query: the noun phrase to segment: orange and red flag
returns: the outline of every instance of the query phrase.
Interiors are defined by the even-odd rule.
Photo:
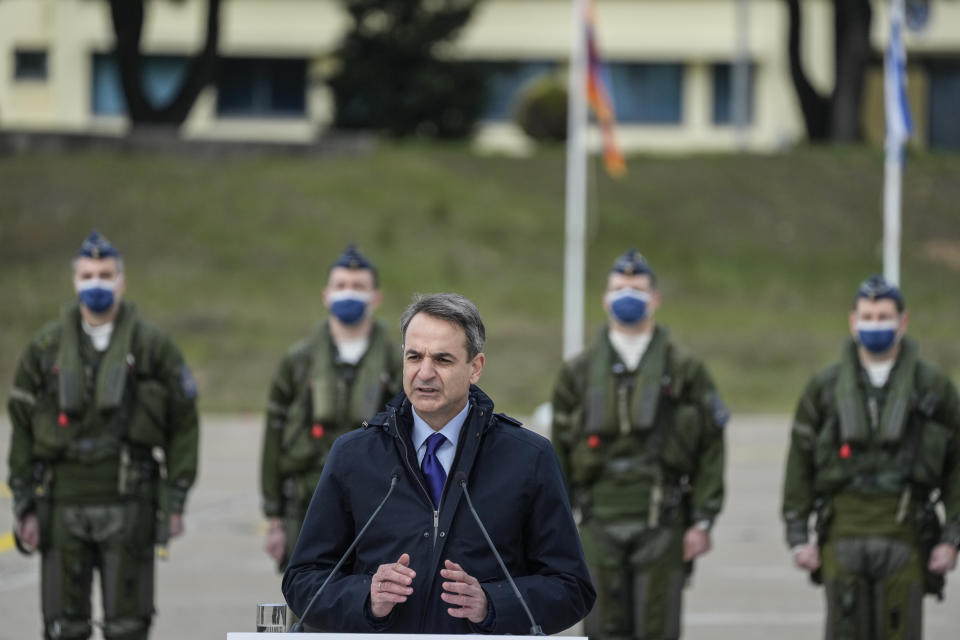
[[[595,21],[594,0],[588,0],[586,20],[587,60],[587,97],[601,131],[605,166],[608,173],[615,177],[623,176],[626,171],[625,159],[617,143],[615,132],[616,116],[611,93],[608,87],[606,68],[599,55],[595,32]]]

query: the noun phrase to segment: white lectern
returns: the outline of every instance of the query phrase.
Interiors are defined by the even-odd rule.
[[[482,638],[492,640],[533,640],[539,636],[512,635],[508,636],[486,636],[465,634],[461,635],[427,634],[364,634],[342,633],[277,633],[231,632],[227,634],[227,640],[261,640],[267,635],[296,637],[306,640],[463,640],[467,638]],[[565,636],[563,640],[589,640],[585,637],[576,636]]]

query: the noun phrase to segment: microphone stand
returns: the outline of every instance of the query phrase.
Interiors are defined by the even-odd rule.
[[[484,537],[495,557],[514,592],[531,624],[530,635],[537,636],[544,636],[542,629],[536,622],[523,597],[508,570],[501,556],[497,550],[472,503],[467,487],[466,476],[461,472],[457,474],[457,482],[462,488],[470,510]]]

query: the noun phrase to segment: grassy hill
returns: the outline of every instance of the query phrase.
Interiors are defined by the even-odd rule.
[[[413,292],[458,291],[476,301],[488,329],[488,368],[481,383],[503,410],[524,415],[548,397],[561,358],[564,161],[561,149],[546,150],[530,159],[483,158],[459,146],[385,145],[369,154],[316,157],[230,157],[217,159],[102,153],[30,154],[0,158],[0,282],[4,303],[0,308],[0,379],[8,382],[25,341],[70,296],[69,263],[85,233],[96,226],[127,254],[128,297],[180,343],[197,375],[204,410],[260,410],[273,369],[287,346],[310,329],[323,312],[320,296],[329,262],[349,242],[356,242],[380,264],[386,304],[379,315],[393,325]],[[708,155],[682,158],[632,157],[627,178],[616,182],[597,171],[592,182],[587,277],[589,340],[604,320],[599,301],[611,260],[630,245],[640,247],[658,271],[665,299],[659,318],[705,359],[734,411],[790,410],[807,376],[834,357],[846,330],[846,315],[856,283],[881,267],[882,157],[875,151],[846,149],[802,150],[775,156]],[[914,332],[927,356],[960,375],[960,306],[955,299],[960,279],[960,155],[909,157],[904,183],[903,282]]]

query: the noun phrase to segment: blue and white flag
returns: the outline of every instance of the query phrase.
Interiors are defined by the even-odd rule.
[[[907,141],[913,130],[913,124],[906,92],[906,58],[903,40],[904,0],[890,0],[890,37],[885,56],[884,71],[884,88],[887,144],[900,147]]]

